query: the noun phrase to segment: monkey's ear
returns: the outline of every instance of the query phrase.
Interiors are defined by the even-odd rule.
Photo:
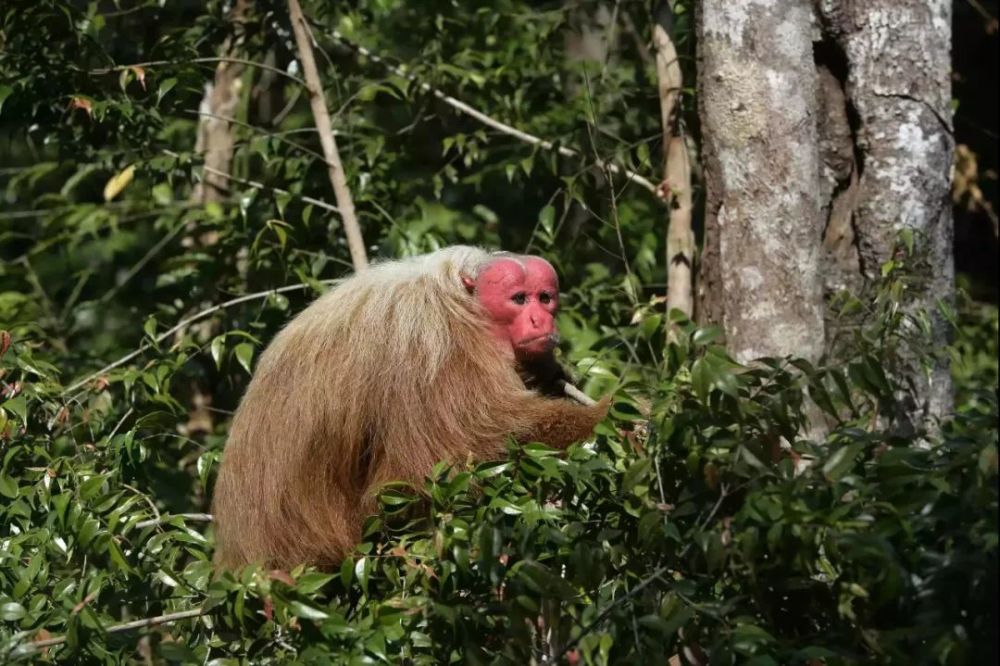
[[[466,289],[469,294],[473,293],[475,289],[475,282],[469,275],[461,274],[461,280]]]

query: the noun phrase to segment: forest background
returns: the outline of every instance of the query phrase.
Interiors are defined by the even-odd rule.
[[[338,663],[978,663],[997,655],[997,2],[584,2],[359,0],[355,3],[9,0],[0,5],[0,529],[0,661]],[[457,242],[542,254],[557,267],[563,290],[560,358],[590,396],[614,392],[615,405],[593,441],[559,456],[541,444],[512,449],[509,460],[435,471],[421,499],[405,488],[389,488],[358,552],[336,572],[258,570],[213,578],[209,497],[233,410],[264,344],[305,303],[367,261],[415,255]]]

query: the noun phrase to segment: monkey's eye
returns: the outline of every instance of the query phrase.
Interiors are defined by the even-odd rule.
[[[548,304],[552,301],[552,297],[550,293],[546,292],[542,292],[539,296],[539,301],[543,304]]]
[[[519,292],[514,295],[511,299],[515,304],[521,305],[525,304],[527,297],[524,292]]]

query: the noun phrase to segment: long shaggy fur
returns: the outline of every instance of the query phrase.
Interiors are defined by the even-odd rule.
[[[396,480],[419,483],[438,461],[488,460],[503,456],[506,436],[564,446],[587,436],[608,409],[605,401],[593,408],[543,396],[526,387],[511,354],[492,339],[487,316],[461,282],[461,275],[474,277],[497,256],[471,247],[451,247],[428,255],[380,264],[341,283],[294,318],[266,349],[234,418],[214,496],[218,566],[232,568],[256,562],[285,569],[300,563],[335,565],[360,539],[363,518],[374,510],[374,495],[380,485]]]

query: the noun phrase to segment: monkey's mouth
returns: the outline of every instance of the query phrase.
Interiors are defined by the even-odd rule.
[[[536,350],[541,349],[544,353],[553,350],[559,342],[559,334],[553,334],[541,335],[519,341],[515,348],[522,350]]]

